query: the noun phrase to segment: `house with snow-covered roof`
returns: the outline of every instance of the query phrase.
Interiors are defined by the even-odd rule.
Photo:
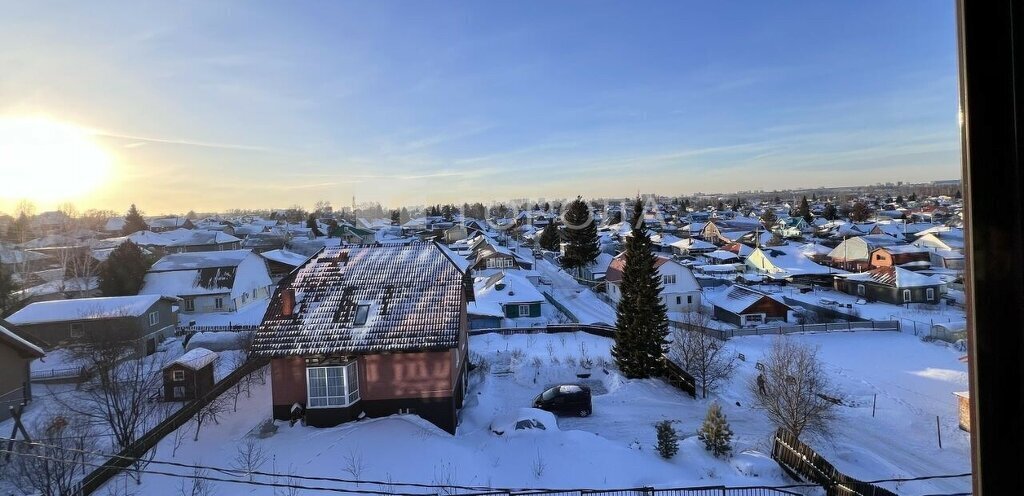
[[[874,268],[892,266],[897,266],[911,270],[917,270],[929,268],[931,266],[930,257],[930,252],[926,248],[910,245],[893,245],[889,246],[881,246],[874,249],[870,252],[870,266]]]
[[[787,321],[792,308],[767,293],[745,286],[738,284],[714,293],[708,299],[713,307],[713,315],[715,319],[742,327],[759,325],[774,321]]]
[[[269,298],[272,283],[266,261],[258,255],[248,250],[230,250],[171,254],[162,258],[154,264],[146,274],[140,294],[150,294],[176,296],[182,299],[181,312],[186,313],[233,312]]]
[[[860,271],[870,269],[870,256],[872,251],[880,247],[899,245],[900,241],[890,235],[861,235],[845,239],[830,252],[828,256],[832,262],[848,270]]]
[[[690,270],[669,257],[657,256],[655,265],[663,285],[661,297],[669,312],[685,312],[695,310],[701,305],[701,286]],[[621,286],[626,263],[625,252],[615,257],[609,265],[605,278],[609,298],[616,304],[622,299]]]
[[[74,345],[97,340],[111,340],[133,342],[137,357],[155,353],[156,344],[173,335],[177,319],[177,307],[180,300],[172,296],[150,295],[88,298],[31,303],[6,319],[37,341],[52,347]]]
[[[832,274],[844,272],[837,269],[816,263],[807,255],[802,246],[786,244],[775,246],[768,246],[756,248],[747,256],[744,262],[748,271],[776,280],[801,281],[808,281],[818,279],[829,280]]]
[[[400,245],[327,248],[312,257],[280,283],[253,340],[253,354],[271,359],[272,412],[275,419],[292,419],[292,406],[298,404],[307,425],[325,428],[366,416],[379,417],[403,412],[415,414],[454,434],[465,391],[468,367],[467,303],[472,297],[472,286],[457,264],[433,242]]]
[[[214,365],[219,356],[216,352],[203,348],[193,348],[164,367],[162,371],[164,392],[163,397],[164,401],[189,401],[203,396],[213,389],[215,382]]]
[[[32,395],[30,365],[33,360],[43,357],[45,353],[40,347],[26,339],[14,325],[0,319],[0,422],[10,417],[9,409],[23,403],[31,403]]]
[[[222,231],[190,231],[187,235],[173,241],[167,245],[167,251],[171,253],[183,253],[192,252],[236,250],[240,248],[241,239]]]
[[[862,297],[870,301],[881,301],[897,305],[913,303],[921,303],[938,304],[941,295],[946,291],[946,284],[934,276],[928,276],[898,267],[892,266],[886,266],[860,273],[836,276],[834,284],[835,289],[845,293]]]
[[[515,271],[494,273],[490,276],[476,278],[474,284],[474,301],[469,303],[467,309],[471,322],[471,329],[474,320],[478,321],[485,320],[490,323],[492,319],[474,319],[474,317],[494,317],[499,315],[503,319],[511,319],[513,326],[518,322],[542,317],[542,306],[545,300],[543,296],[529,280]],[[499,322],[495,327],[507,327],[504,322]]]

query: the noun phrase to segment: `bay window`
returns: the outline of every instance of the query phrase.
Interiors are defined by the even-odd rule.
[[[317,408],[346,407],[356,402],[360,399],[359,395],[357,362],[354,361],[344,365],[307,367],[307,408]]]

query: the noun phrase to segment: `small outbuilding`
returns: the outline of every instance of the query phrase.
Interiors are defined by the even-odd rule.
[[[745,326],[758,325],[773,321],[786,321],[789,313],[793,309],[764,292],[748,287],[736,284],[711,298],[715,319],[742,327]]]
[[[172,362],[163,369],[164,395],[164,401],[190,401],[203,396],[212,389],[215,383],[214,370],[214,364],[219,355],[215,352],[204,348],[195,348]]]

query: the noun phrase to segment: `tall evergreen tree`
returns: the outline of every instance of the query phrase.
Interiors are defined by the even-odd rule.
[[[310,229],[314,238],[317,238],[323,236],[322,230],[321,232],[316,218],[314,214],[310,213],[307,219],[306,227]]]
[[[567,244],[562,259],[562,265],[567,269],[574,269],[579,276],[580,270],[595,261],[600,252],[598,242],[597,227],[585,202],[579,197],[568,205],[564,217],[564,237]]]
[[[912,192],[908,197],[909,201],[915,201],[917,200],[917,196],[916,193]]]
[[[13,294],[19,289],[12,276],[8,271],[0,270],[0,317],[6,316],[8,312],[13,310],[17,303],[17,299]]]
[[[773,207],[765,209],[760,218],[766,229],[773,229],[777,221],[777,216]]]
[[[392,210],[390,213],[390,218],[392,225],[396,225],[399,224],[400,220],[400,211],[398,210]]]
[[[123,235],[128,235],[140,231],[146,230],[149,228],[135,204],[131,204],[131,205],[125,216],[125,224],[122,230]]]
[[[810,208],[807,197],[803,196],[800,204],[798,210],[798,215],[804,219],[807,223],[811,223],[813,220],[813,216],[811,213]]]
[[[150,265],[140,248],[130,240],[126,240],[111,252],[106,261],[101,264],[98,279],[99,288],[104,296],[124,296],[137,295],[142,286],[144,277]]]
[[[557,227],[556,227],[554,222],[550,222],[542,231],[539,240],[540,247],[549,251],[558,251],[560,247],[560,239]]]
[[[706,450],[710,451],[716,457],[728,456],[732,450],[731,441],[733,433],[721,408],[717,403],[712,403],[708,409],[706,416],[701,426],[697,431],[698,439],[704,443]]]
[[[409,222],[411,218],[409,213],[406,207],[402,207],[400,211],[399,222],[399,223],[404,225],[405,223]]]
[[[833,203],[828,203],[825,208],[823,212],[823,217],[828,220],[832,221],[838,219],[838,213],[837,209]]]
[[[626,243],[624,268],[620,286],[621,297],[616,310],[616,324],[615,341],[611,353],[622,373],[629,378],[645,378],[662,374],[663,369],[663,356],[669,345],[667,338],[669,331],[666,306],[661,299],[662,281],[657,269],[657,257],[653,254],[651,241],[639,220],[642,215],[641,202],[637,200],[633,214],[634,228]]]

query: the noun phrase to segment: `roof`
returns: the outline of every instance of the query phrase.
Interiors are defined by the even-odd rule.
[[[477,303],[484,305],[491,302],[502,305],[539,302],[544,301],[543,295],[523,276],[509,272],[499,272],[487,277],[480,277],[475,279],[474,286],[475,299]]]
[[[4,342],[8,344],[18,351],[21,355],[32,358],[44,357],[45,353],[41,348],[31,343],[19,335],[13,330],[13,326],[0,318],[0,342]]]
[[[713,304],[730,312],[736,314],[741,314],[763,298],[768,298],[774,301],[780,305],[786,305],[773,298],[768,294],[745,286],[738,285],[734,285],[725,291],[712,296],[710,299]]]
[[[5,264],[25,263],[25,262],[45,259],[50,258],[45,255],[29,251],[24,251],[0,246],[0,263]]]
[[[626,262],[625,251],[613,259],[607,268],[605,280],[611,283],[615,283],[622,280]],[[655,270],[668,262],[677,263],[669,258],[655,255]]]
[[[253,350],[255,354],[267,357],[299,356],[412,351],[445,350],[457,347],[465,302],[463,275],[455,264],[433,243],[327,248],[317,254],[282,281],[255,336]],[[296,306],[292,316],[282,315],[282,291],[294,290]],[[353,324],[357,306],[369,305],[366,324],[358,326]]]
[[[810,259],[802,246],[790,245],[782,245],[754,249],[753,253],[746,258],[747,265],[756,269],[770,272],[774,278],[804,275],[817,275],[838,273],[842,271],[818,264]],[[759,262],[758,251],[773,267],[761,267]]]
[[[43,323],[102,319],[124,317],[135,317],[140,316],[159,300],[164,299],[177,302],[177,298],[153,295],[88,298],[39,302],[33,303],[6,318],[11,323],[17,325],[39,324]]]
[[[892,246],[884,246],[876,248],[871,251],[883,250],[892,254],[904,254],[927,253],[931,251],[925,248],[911,245],[894,245]]]
[[[253,254],[252,250],[236,250],[214,251],[182,253],[166,255],[158,261],[150,268],[149,272],[161,272],[181,270],[191,270],[207,268],[236,267],[247,257]]]
[[[170,243],[168,246],[190,246],[207,245],[226,244],[240,242],[241,239],[221,231],[192,231],[190,236],[179,239]]]
[[[310,258],[308,256],[282,249],[276,249],[261,253],[259,254],[267,260],[294,267],[298,266]]]
[[[884,285],[897,288],[903,288],[920,287],[942,285],[943,282],[934,277],[919,274],[903,268],[902,267],[882,267],[865,272],[855,274],[845,275],[848,280],[873,282]]]
[[[168,365],[179,365],[194,370],[199,370],[213,363],[218,357],[217,353],[205,348],[195,348],[187,352],[173,361]]]

